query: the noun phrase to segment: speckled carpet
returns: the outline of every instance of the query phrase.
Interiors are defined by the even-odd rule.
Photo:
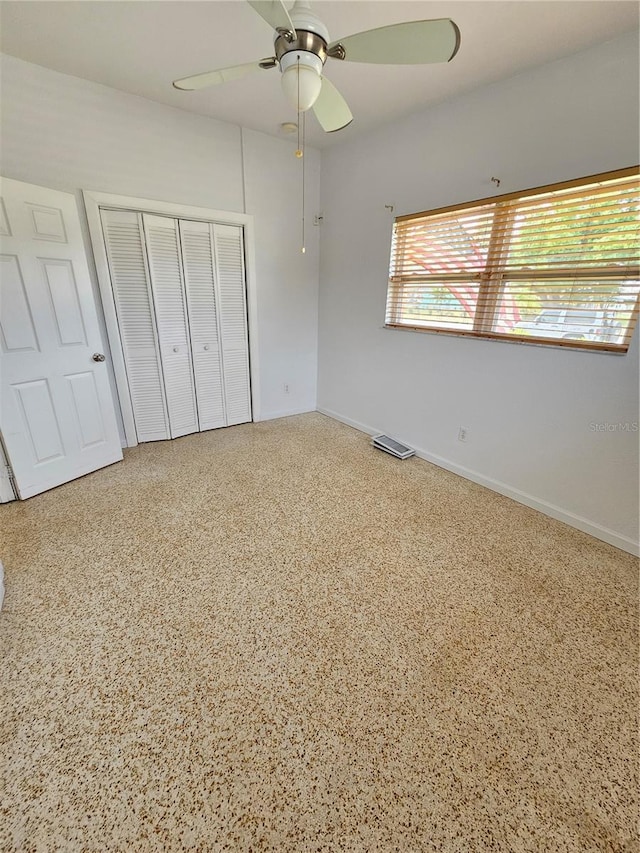
[[[124,462],[22,503],[0,508],[7,592],[0,620],[1,712],[0,847],[1,851],[255,851],[447,851],[637,851],[637,560],[616,549],[420,460],[398,461],[370,447],[366,436],[316,413],[200,434],[127,451]]]

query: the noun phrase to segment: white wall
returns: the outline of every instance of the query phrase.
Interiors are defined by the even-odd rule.
[[[367,430],[388,432],[419,449],[425,456],[631,551],[638,539],[638,432],[594,432],[591,423],[638,422],[638,328],[626,357],[383,329],[392,217],[384,204],[395,204],[394,216],[493,195],[492,175],[501,179],[500,192],[508,192],[624,167],[638,163],[638,43],[632,34],[446,102],[363,138],[330,149],[322,155],[322,237],[319,320],[319,408]],[[456,440],[461,424],[470,430],[467,444]]]
[[[81,189],[85,189],[253,214],[256,250],[261,419],[316,408],[316,363],[318,264],[318,229],[310,229],[307,254],[301,261],[299,246],[299,163],[290,142],[166,106],[9,57],[2,56],[2,124],[0,172],[7,177],[75,193],[82,212]],[[319,152],[307,151],[307,206],[310,219],[319,208]],[[92,259],[86,228],[87,255]],[[100,302],[94,275],[95,298]]]
[[[261,352],[270,353],[269,359],[261,358],[262,415],[265,419],[316,409],[318,278],[320,229],[312,224],[319,209],[320,181],[320,157],[318,151],[309,148],[305,154],[305,254],[301,252],[301,218],[302,164],[295,156],[295,147],[258,132],[243,129],[246,212],[255,216],[256,238],[257,273],[260,281],[259,308],[262,319],[259,342]]]

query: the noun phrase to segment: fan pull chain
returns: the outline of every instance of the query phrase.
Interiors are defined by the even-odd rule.
[[[296,157],[302,160],[302,202],[301,225],[301,253],[306,254],[305,237],[305,173],[304,152],[306,131],[305,112],[300,111],[300,57],[298,54],[297,60],[297,144]],[[301,126],[302,128],[302,137],[301,134]]]
[[[306,253],[305,238],[305,163],[304,152],[306,133],[306,113],[302,112],[302,149],[303,153],[302,162],[302,235],[302,246],[301,250],[302,254]]]
[[[297,144],[296,157],[301,158],[303,157],[303,151],[301,147],[301,130],[300,132],[301,124],[300,97],[300,57],[298,54],[297,59]]]

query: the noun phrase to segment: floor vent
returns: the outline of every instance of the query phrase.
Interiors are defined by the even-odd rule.
[[[394,456],[401,459],[405,459],[415,455],[415,451],[412,449],[385,435],[380,435],[372,437],[372,442],[373,446]]]

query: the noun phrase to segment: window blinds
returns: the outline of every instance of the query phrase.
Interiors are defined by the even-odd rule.
[[[567,183],[455,207],[396,218],[392,244],[386,323],[391,326],[550,343],[626,352],[637,316],[640,275],[639,180],[636,168]]]

